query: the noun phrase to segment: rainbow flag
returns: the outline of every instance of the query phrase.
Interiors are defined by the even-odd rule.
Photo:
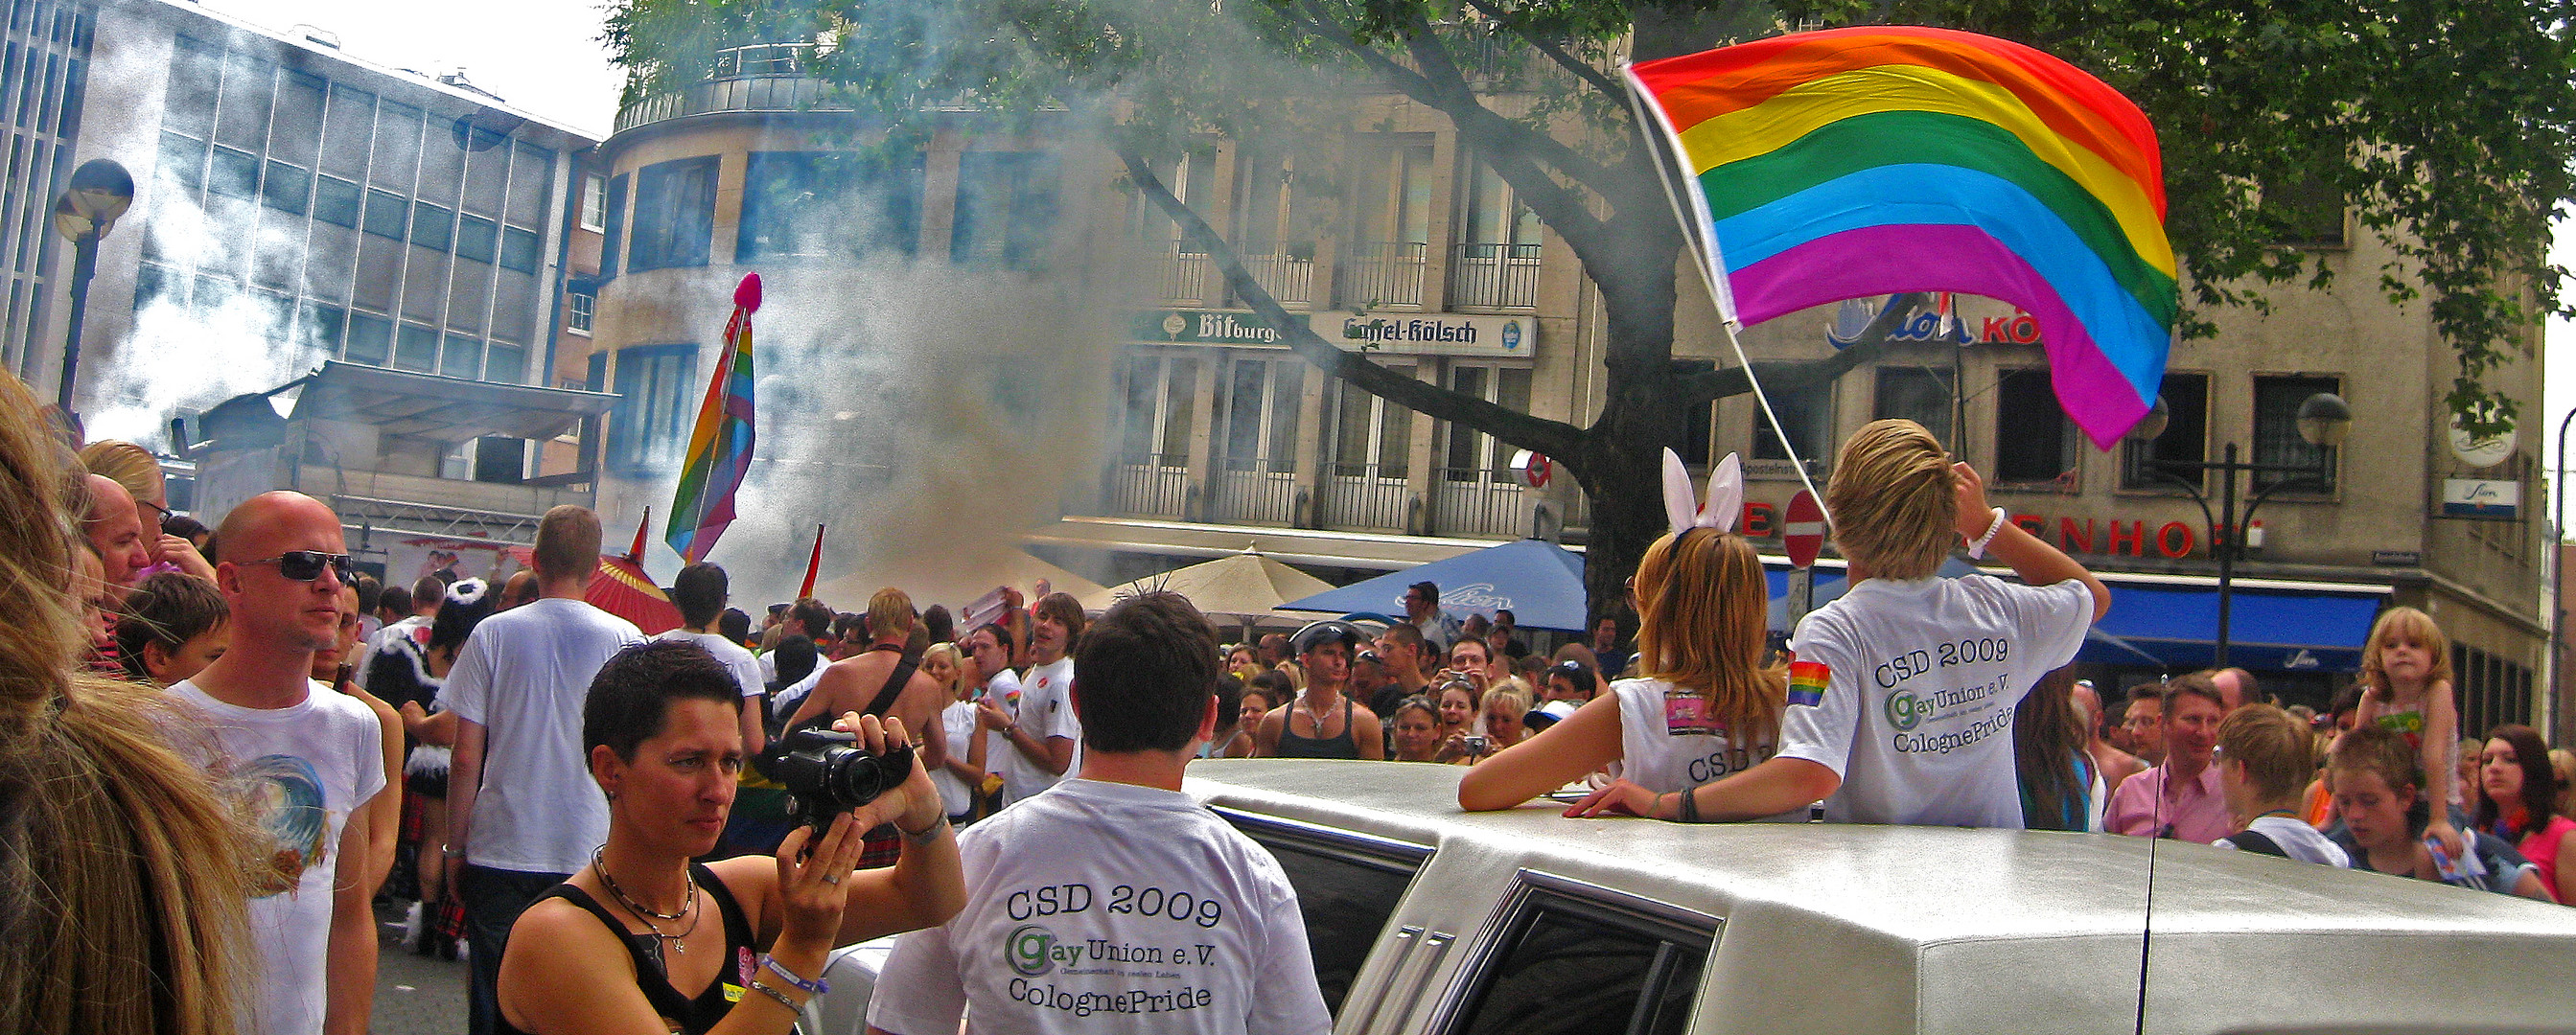
[[[703,559],[735,517],[735,496],[750,464],[754,445],[754,366],[751,317],[761,304],[761,281],[756,273],[744,275],[734,294],[735,307],[725,329],[725,346],[693,428],[665,539],[690,564]]]
[[[2175,260],[2163,230],[2166,203],[2155,131],[2135,105],[2093,76],[2031,47],[1963,31],[1880,25],[1795,34],[1627,67],[1640,107],[1691,179],[1677,201],[1704,255],[1721,316],[1741,326],[1854,297],[1910,291],[1967,292],[2017,304],[2040,322],[2058,397],[2069,415],[2105,450],[2150,409],[2159,388],[2178,304]]]
[[[1823,663],[1811,661],[1793,661],[1789,668],[1787,699],[1790,704],[1820,706],[1830,683],[1830,668]]]

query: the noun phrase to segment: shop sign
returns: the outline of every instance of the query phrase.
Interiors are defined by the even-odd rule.
[[[2373,550],[2371,554],[2371,563],[2376,566],[2391,567],[2412,567],[2422,564],[2422,555],[2420,551],[2406,550]]]
[[[1530,316],[1442,313],[1366,313],[1336,310],[1309,314],[1309,328],[1319,337],[1348,351],[1438,355],[1529,356],[1536,343],[1537,322]],[[1286,348],[1280,333],[1247,311],[1175,309],[1138,312],[1131,330],[1136,340],[1149,343]]]
[[[2443,485],[2442,516],[2511,520],[2518,516],[2522,486],[2514,481],[2475,479],[2445,479]]]

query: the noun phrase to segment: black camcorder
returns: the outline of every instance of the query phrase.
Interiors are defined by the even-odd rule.
[[[913,769],[913,749],[908,746],[894,747],[882,755],[872,755],[858,745],[856,734],[810,729],[787,732],[773,762],[764,762],[763,771],[789,791],[788,809],[792,819],[821,833],[836,815],[856,809],[904,783]]]

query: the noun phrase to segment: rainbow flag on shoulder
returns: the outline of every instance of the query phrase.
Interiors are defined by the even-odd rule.
[[[2150,409],[2159,388],[2178,305],[2175,258],[2163,229],[2166,204],[2156,132],[2136,105],[2090,74],[2029,46],[1971,33],[1926,27],[1872,26],[1794,34],[1629,66],[1625,71],[1651,133],[1684,175],[1674,201],[1700,253],[1721,318],[1740,326],[1847,299],[1899,292],[1967,292],[2017,304],[2040,322],[2057,395],[2067,413],[2105,450]]]
[[[735,496],[747,472],[755,442],[754,403],[754,366],[751,317],[761,304],[761,279],[754,273],[745,275],[734,293],[735,306],[724,332],[725,345],[694,426],[666,532],[666,542],[690,564],[702,560],[736,516]]]

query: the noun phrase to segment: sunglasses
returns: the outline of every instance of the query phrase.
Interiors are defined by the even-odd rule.
[[[275,564],[281,576],[291,581],[310,582],[317,580],[326,569],[334,573],[340,583],[352,582],[354,575],[354,560],[349,554],[335,554],[316,551],[291,551],[275,557],[244,562],[248,564]]]

